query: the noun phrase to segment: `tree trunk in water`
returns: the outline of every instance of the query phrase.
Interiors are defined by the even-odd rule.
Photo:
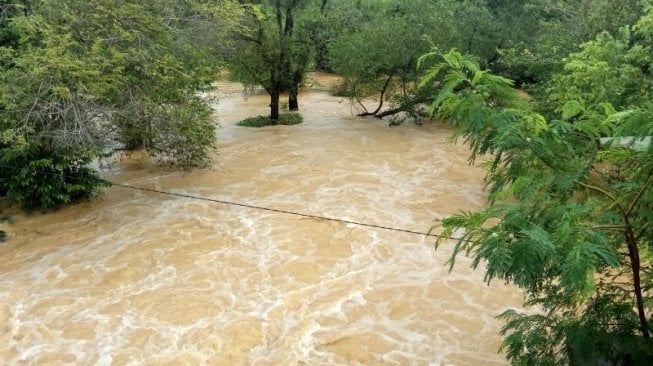
[[[292,85],[289,90],[289,110],[294,111],[299,110],[298,99],[299,92],[301,84],[303,80],[303,73],[299,70],[294,70],[292,77]]]
[[[296,84],[289,89],[288,94],[289,92],[288,106],[290,111],[295,111],[299,110],[298,102],[299,86]]]
[[[275,90],[271,93],[270,94],[271,98],[270,109],[270,117],[274,124],[279,120],[279,106],[280,92]]]
[[[357,116],[374,116],[378,113],[379,113],[383,106],[385,92],[386,92],[394,74],[394,73],[390,74],[385,83],[383,87],[380,91],[379,104],[376,110],[372,112],[368,112],[363,105],[364,110],[366,112],[357,114]],[[360,103],[362,107],[362,104],[359,100],[359,105]]]

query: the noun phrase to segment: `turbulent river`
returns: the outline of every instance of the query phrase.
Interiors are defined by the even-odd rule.
[[[445,246],[435,251],[432,238],[406,233],[114,186],[97,199],[51,213],[20,216],[8,229],[11,239],[0,247],[0,364],[17,365],[505,365],[500,349],[498,312],[521,304],[521,294],[514,288],[498,283],[484,285],[482,271],[471,272],[468,259],[460,258],[451,274],[445,264],[451,250]],[[154,164],[138,156],[125,156],[103,172],[113,182],[201,197],[423,232],[428,231],[435,219],[464,210],[480,208],[485,204],[481,169],[467,166],[467,148],[446,143],[452,132],[440,124],[387,126],[385,121],[354,117],[349,102],[318,89],[306,90],[300,98],[304,124],[253,129],[235,126],[237,120],[269,112],[267,95],[245,95],[238,84],[220,82],[215,103],[218,149],[212,168],[184,173]],[[328,84],[329,77],[315,75],[313,81]]]

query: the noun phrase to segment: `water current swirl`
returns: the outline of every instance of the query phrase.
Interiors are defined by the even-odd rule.
[[[98,199],[52,212],[18,217],[14,225],[6,226],[10,240],[0,246],[0,365],[502,365],[507,363],[498,351],[500,323],[493,317],[505,308],[521,304],[521,294],[515,289],[496,282],[489,287],[482,282],[482,271],[472,272],[465,257],[451,274],[447,270],[448,248],[434,251],[432,238],[411,234],[166,195],[114,186]],[[222,82],[217,85],[216,128],[219,144],[214,166],[208,169],[186,172],[161,167],[136,154],[119,158],[104,174],[113,181],[136,186],[424,232],[440,217],[485,205],[481,169],[467,166],[467,148],[446,143],[452,131],[439,123],[387,127],[384,121],[354,117],[349,102],[315,88],[304,92],[300,100],[304,124],[250,129],[234,125],[241,118],[266,113],[268,98],[264,95],[245,95],[238,84]],[[317,74],[313,80],[324,85],[332,79]]]

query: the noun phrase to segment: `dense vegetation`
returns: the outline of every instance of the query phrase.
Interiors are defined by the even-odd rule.
[[[0,165],[0,193],[28,207],[51,207],[90,195],[106,184],[88,164],[91,160],[116,148],[143,148],[185,166],[200,166],[206,164],[215,139],[208,105],[196,93],[211,84],[219,61],[214,55],[224,36],[216,33],[215,29],[232,27],[227,17],[213,15],[224,13],[236,15],[237,7],[200,1],[154,1],[122,0],[108,1],[58,0],[26,1],[0,2],[0,70]],[[206,31],[199,40],[197,31]],[[209,42],[217,44],[207,48]]]
[[[308,70],[317,69],[338,73],[345,80],[336,92],[350,97],[362,116],[391,117],[391,124],[418,120],[429,112],[452,125],[470,147],[472,160],[487,153],[494,158],[486,163],[490,204],[484,211],[464,213],[442,220],[444,234],[463,233],[454,253],[466,253],[486,269],[486,280],[501,279],[525,290],[527,311],[505,311],[504,346],[508,357],[515,365],[653,364],[652,324],[653,320],[653,124],[653,5],[646,0],[192,0],[28,0],[18,1],[0,0],[0,195],[29,207],[52,207],[92,195],[107,184],[87,163],[116,149],[143,149],[182,166],[202,166],[209,162],[215,139],[208,103],[199,93],[209,88],[220,66],[228,66],[234,79],[263,89],[270,95],[270,117],[251,119],[251,123],[284,123],[280,98],[287,92],[289,110],[298,110],[300,87]],[[364,98],[377,98],[374,108]]]
[[[274,124],[279,118],[280,97],[282,92],[288,92],[288,104],[289,110],[299,110],[298,97],[300,85],[308,68],[311,57],[311,48],[306,37],[303,22],[306,18],[297,13],[303,11],[307,1],[303,0],[276,0],[260,1],[243,1],[246,11],[242,21],[246,26],[237,36],[238,43],[235,54],[231,59],[231,69],[235,78],[248,85],[261,85],[270,96],[270,119]]]
[[[463,230],[449,263],[454,266],[456,254],[465,253],[474,259],[473,266],[485,265],[487,282],[497,279],[516,284],[525,291],[527,312],[509,310],[500,315],[506,323],[501,332],[505,337],[504,348],[513,364],[557,365],[570,364],[650,365],[653,360],[652,323],[653,317],[653,146],[650,142],[653,131],[653,104],[651,99],[653,20],[653,7],[631,27],[620,28],[614,34],[604,31],[566,58],[563,66],[552,78],[541,100],[529,102],[513,88],[513,81],[482,69],[475,58],[455,51],[441,53],[436,49],[422,58],[421,62],[433,62],[422,79],[422,85],[436,84],[437,93],[430,110],[456,127],[456,137],[463,137],[472,150],[472,159],[481,154],[491,154],[495,158],[486,164],[491,204],[483,211],[462,213],[443,220],[444,236]]]

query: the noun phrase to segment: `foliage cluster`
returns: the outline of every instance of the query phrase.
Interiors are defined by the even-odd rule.
[[[436,44],[445,49],[455,47],[488,57],[494,52],[490,36],[494,27],[490,19],[492,14],[480,1],[439,1],[416,0],[403,2],[396,1],[366,2],[356,2],[356,21],[349,20],[340,26],[341,32],[328,46],[329,66],[337,73],[345,78],[341,94],[351,96],[363,109],[362,116],[370,115],[382,117],[393,113],[383,114],[382,109],[385,100],[393,100],[395,108],[392,112],[409,111],[429,98],[428,93],[416,93],[412,86],[416,81],[418,76],[415,65],[419,56],[428,51],[432,44]],[[369,95],[371,91],[378,96],[379,101],[376,109],[370,111],[362,104],[360,99]]]
[[[212,81],[218,63],[213,56],[217,47],[206,49],[198,47],[204,45],[194,32],[203,25],[231,27],[228,15],[217,20],[210,11],[219,7],[234,14],[239,8],[224,2],[217,5],[207,1],[176,1],[110,0],[90,2],[79,0],[41,0],[37,1],[7,1],[2,4],[2,31],[0,35],[0,151],[0,194],[18,201],[26,207],[52,207],[91,195],[106,184],[86,163],[116,147],[143,148],[155,154],[165,154],[173,161],[185,166],[201,166],[207,162],[215,140],[208,104],[196,94]],[[205,33],[204,40],[219,41],[214,31]]]
[[[246,15],[242,18],[243,28],[236,34],[237,44],[236,51],[229,60],[233,78],[249,86],[260,85],[270,96],[270,119],[279,120],[279,101],[281,93],[288,92],[289,99],[288,106],[290,110],[299,110],[298,99],[299,89],[312,60],[312,48],[308,40],[305,23],[308,18],[305,13],[307,8],[308,0],[261,0],[257,1],[243,1]]]
[[[500,316],[506,323],[502,331],[505,349],[510,360],[517,365],[603,364],[626,365],[649,365],[653,360],[653,226],[653,144],[641,144],[641,148],[633,148],[625,144],[634,140],[646,141],[653,133],[653,103],[650,93],[653,29],[653,10],[649,10],[635,25],[635,37],[624,27],[614,36],[603,32],[567,58],[561,72],[555,75],[547,93],[548,111],[538,111],[538,105],[523,99],[513,86],[514,82],[480,67],[478,60],[454,50],[443,54],[436,50],[420,59],[423,64],[431,62],[421,83],[438,89],[431,107],[434,114],[456,126],[455,138],[463,138],[472,148],[472,160],[483,153],[495,157],[486,165],[491,205],[478,212],[465,212],[442,220],[443,236],[461,233],[449,262],[453,267],[457,255],[463,253],[472,256],[474,268],[484,264],[488,282],[496,278],[514,284],[525,290],[527,312],[508,310]],[[608,137],[612,143],[602,144]]]
[[[299,124],[303,122],[303,117],[298,113],[291,113],[284,113],[280,114],[278,120],[273,120],[268,116],[259,116],[248,118],[238,123],[239,126],[250,127],[261,127],[275,125],[294,125]]]
[[[433,93],[416,93],[412,87],[419,77],[414,71],[417,58],[433,46],[443,50],[454,48],[478,57],[479,64],[516,81],[538,99],[545,98],[548,81],[563,68],[565,56],[578,51],[578,45],[591,39],[601,31],[616,35],[622,26],[632,26],[643,13],[647,1],[633,0],[616,2],[607,0],[527,0],[523,1],[501,0],[428,1],[424,0],[398,1],[387,0],[381,1],[333,2],[325,16],[316,21],[327,25],[328,31],[319,33],[317,51],[327,54],[320,62],[320,67],[331,70],[345,77],[345,82],[339,90],[340,95],[350,96],[364,111],[360,114],[382,117],[405,111],[411,112],[424,103],[431,103]],[[378,108],[369,111],[359,100],[367,97],[371,89],[379,98]],[[393,104],[390,110],[382,111],[384,100]],[[342,14],[343,9],[349,10],[347,15]]]
[[[488,5],[494,14],[495,22],[500,25],[495,38],[498,54],[491,62],[492,69],[514,79],[521,85],[528,83],[542,83],[548,81],[552,74],[559,72],[564,64],[563,58],[576,51],[579,44],[590,40],[603,31],[614,34],[623,26],[632,26],[644,12],[647,1],[637,0],[612,1],[608,0],[582,0],[578,1],[558,0],[527,0],[523,1],[501,0],[488,1]]]

